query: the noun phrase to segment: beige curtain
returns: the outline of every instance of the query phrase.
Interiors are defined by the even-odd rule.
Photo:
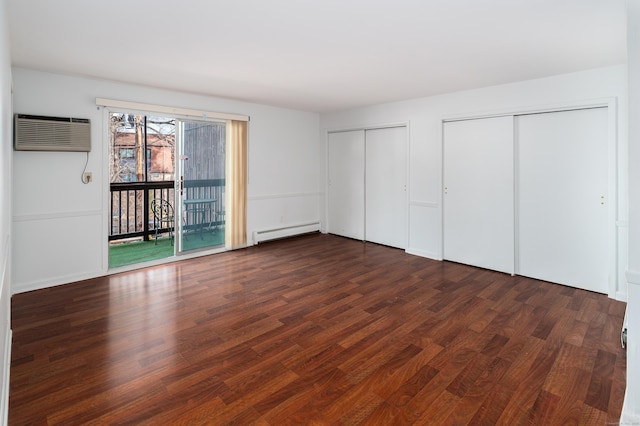
[[[227,225],[225,241],[227,247],[232,249],[246,247],[247,243],[246,229],[247,179],[247,122],[231,120],[227,123],[226,136],[226,215]]]

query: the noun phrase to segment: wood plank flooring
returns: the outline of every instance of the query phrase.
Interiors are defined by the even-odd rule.
[[[361,424],[379,425],[468,424],[490,425],[605,424],[618,422],[625,389],[626,356],[619,339],[625,304],[595,293],[451,263],[432,261],[382,246],[317,233],[220,254],[17,295],[12,300],[13,339],[9,415],[9,425],[38,424],[236,424],[240,425]]]

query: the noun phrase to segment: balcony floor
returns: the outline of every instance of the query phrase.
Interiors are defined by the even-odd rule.
[[[154,238],[148,241],[136,241],[112,243],[109,248],[109,267],[113,268],[170,257],[174,255],[174,246],[172,245],[168,235],[163,235],[158,238],[156,245]],[[200,233],[196,232],[191,234],[187,234],[183,242],[183,246],[184,250],[191,250],[222,245],[224,245],[225,239],[224,230],[213,230]]]

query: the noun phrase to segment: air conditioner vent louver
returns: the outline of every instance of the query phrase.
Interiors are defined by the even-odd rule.
[[[91,142],[90,119],[50,117],[19,114],[15,114],[14,131],[14,144],[15,150],[39,151],[73,151],[88,152],[91,148]]]

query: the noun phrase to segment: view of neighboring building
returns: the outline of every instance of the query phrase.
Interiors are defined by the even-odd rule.
[[[121,182],[169,181],[175,180],[175,119],[167,118],[114,113],[111,116],[111,127],[110,131],[111,143],[110,160],[111,168],[110,174],[112,183]]]

